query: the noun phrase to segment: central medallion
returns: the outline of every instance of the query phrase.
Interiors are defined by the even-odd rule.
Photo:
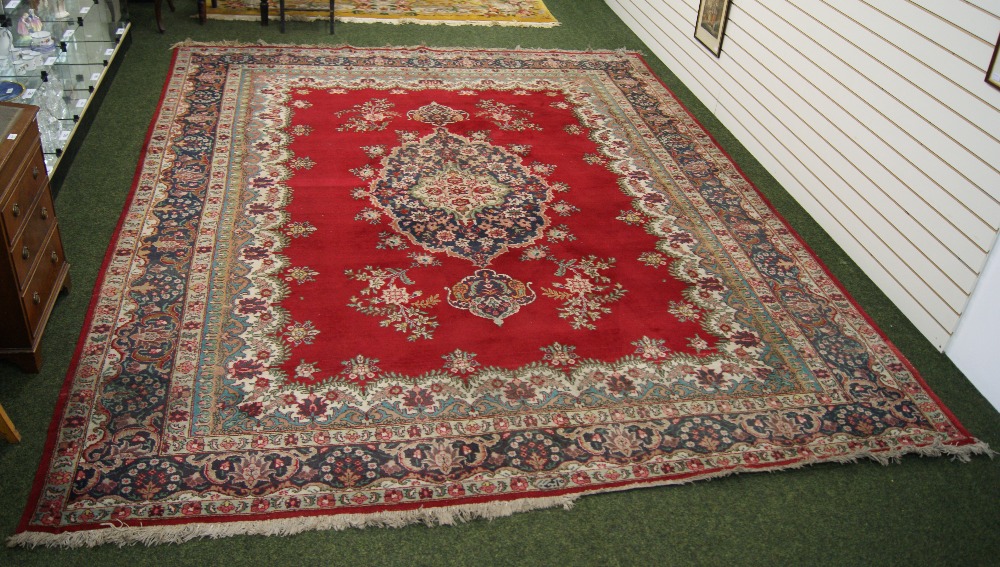
[[[450,132],[444,126],[438,125],[432,133],[422,138],[404,143],[393,150],[384,158],[381,171],[371,183],[369,192],[373,203],[392,219],[393,227],[415,244],[427,250],[465,259],[480,267],[485,267],[496,257],[513,248],[528,246],[543,236],[548,222],[545,212],[553,191],[548,183],[522,164],[519,157],[499,146]],[[441,109],[435,107],[436,124],[448,121],[440,118]]]
[[[445,170],[424,178],[410,190],[411,194],[419,199],[430,209],[440,209],[450,212],[459,222],[466,224],[473,221],[476,213],[488,207],[495,207],[502,204],[511,187],[498,183],[490,176],[474,176],[449,164]]]

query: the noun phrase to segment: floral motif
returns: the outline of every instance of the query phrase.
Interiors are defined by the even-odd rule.
[[[628,224],[634,226],[640,226],[646,223],[646,219],[642,215],[633,210],[624,210],[615,218]]]
[[[334,114],[339,117],[354,115],[346,122],[338,127],[338,131],[368,132],[385,130],[392,118],[398,117],[399,113],[392,111],[394,104],[385,99],[373,99],[367,102],[356,105],[350,109],[337,112]]]
[[[564,224],[558,225],[548,229],[546,235],[548,239],[553,242],[573,241],[577,239],[570,231],[568,226]]]
[[[308,236],[317,230],[312,224],[306,221],[307,222],[296,222],[288,224],[285,229],[286,234],[294,238],[304,237]]]
[[[516,108],[515,106],[488,99],[480,102],[476,107],[482,110],[476,115],[490,119],[502,130],[517,131],[536,130],[541,130],[541,127],[528,121],[535,114],[530,111]]]
[[[650,267],[657,268],[667,265],[668,262],[666,257],[661,254],[654,252],[644,252],[637,258],[640,262]]]
[[[288,269],[285,277],[286,281],[294,281],[299,284],[312,281],[315,281],[315,277],[319,273],[306,266],[297,266]]]
[[[566,365],[575,365],[579,359],[575,353],[576,347],[568,345],[562,345],[558,342],[546,347],[540,348],[545,354],[542,359],[548,361],[552,364],[557,366]]]
[[[292,158],[289,162],[290,167],[297,170],[307,170],[312,168],[315,164],[314,160],[308,157],[302,156],[304,157],[296,157]]]
[[[311,321],[306,321],[301,323],[292,323],[286,327],[285,336],[286,340],[295,346],[303,344],[312,344],[313,340],[321,332],[315,329]]]
[[[672,314],[680,321],[694,321],[700,319],[701,315],[700,311],[693,305],[687,302],[683,302],[671,301],[668,310]]]
[[[449,372],[460,375],[464,375],[474,372],[481,365],[475,359],[476,355],[472,353],[467,353],[457,349],[453,352],[442,356],[446,362],[445,367]]]
[[[361,270],[348,270],[344,273],[351,279],[367,283],[367,288],[360,291],[361,297],[351,297],[349,306],[364,314],[381,319],[379,323],[381,327],[391,327],[398,332],[407,333],[407,340],[432,339],[434,329],[440,324],[426,310],[441,302],[437,294],[421,299],[424,293],[420,290],[412,291],[397,284],[414,285],[407,275],[407,270],[375,268],[368,266]]]
[[[399,234],[387,232],[381,232],[379,235],[379,242],[376,246],[377,249],[405,250],[409,247],[405,239]]]
[[[568,271],[572,273],[564,281],[554,283],[552,288],[542,288],[543,295],[562,302],[562,306],[558,309],[560,318],[569,319],[572,328],[593,330],[597,328],[593,323],[612,311],[607,305],[615,302],[624,297],[626,291],[618,282],[609,287],[610,279],[601,272],[613,269],[615,262],[613,258],[605,260],[591,256],[578,260],[558,261],[557,277],[565,276]]]
[[[665,358],[671,350],[665,346],[665,341],[661,339],[654,339],[647,337],[642,337],[641,339],[632,343],[636,348],[636,354],[646,359],[656,359]]]

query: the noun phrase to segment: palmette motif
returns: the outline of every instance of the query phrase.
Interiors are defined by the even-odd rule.
[[[949,415],[742,176],[634,54],[607,53],[190,47],[180,48],[129,209],[109,259],[37,501],[32,503],[29,529],[216,519],[489,502],[498,497],[543,497],[881,454],[982,449]],[[319,138],[346,143],[332,160]],[[534,136],[551,136],[566,146],[534,143]],[[397,358],[398,344],[422,347]]]

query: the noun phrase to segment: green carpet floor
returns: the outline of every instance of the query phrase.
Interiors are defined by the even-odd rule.
[[[912,456],[887,467],[868,461],[845,465],[831,464],[769,474],[748,474],[678,486],[585,497],[571,510],[542,510],[491,521],[473,521],[456,527],[351,530],[340,532],[312,532],[290,537],[238,537],[148,548],[106,546],[94,549],[0,549],[0,565],[612,565],[987,565],[1000,559],[1000,460],[977,456],[970,463]],[[932,387],[973,434],[1000,450],[1000,417],[954,366],[922,337],[827,236],[618,19],[602,0],[545,0],[563,26],[552,29],[460,27],[338,23],[335,37],[328,34],[324,23],[290,23],[284,35],[276,25],[213,21],[198,25],[193,0],[183,0],[172,15],[164,6],[165,35],[156,33],[151,4],[132,4],[133,42],[55,202],[74,282],[73,292],[59,301],[44,340],[45,367],[39,375],[24,375],[8,364],[0,362],[0,400],[24,437],[19,445],[0,444],[0,536],[12,535],[21,516],[42,451],[45,436],[105,250],[129,190],[141,146],[169,66],[171,44],[189,38],[205,41],[265,41],[271,43],[345,43],[361,46],[408,45],[601,49],[627,48],[644,52],[653,68],[705,124],[921,372]]]

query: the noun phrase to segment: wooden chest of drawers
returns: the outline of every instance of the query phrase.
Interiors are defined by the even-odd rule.
[[[37,372],[41,364],[39,346],[48,319],[60,291],[70,287],[69,266],[65,259],[35,119],[37,107],[10,103],[0,103],[0,252],[0,357],[10,360],[26,371]]]

